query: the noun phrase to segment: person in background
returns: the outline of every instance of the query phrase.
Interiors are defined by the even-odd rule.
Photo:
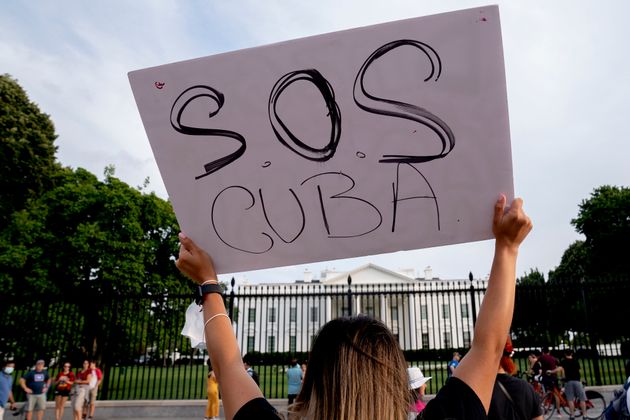
[[[574,357],[573,351],[570,349],[565,349],[565,357],[557,368],[548,372],[554,374],[560,370],[564,370],[565,384],[565,393],[569,406],[570,418],[573,418],[575,407],[575,400],[578,399],[582,414],[586,414],[586,394],[581,379],[579,362]]]
[[[249,376],[253,379],[257,386],[260,386],[259,377],[258,373],[254,370],[246,360],[243,360],[243,365],[245,369]]]
[[[406,362],[397,339],[381,321],[365,316],[335,318],[321,328],[312,345],[307,372],[300,392],[289,414],[308,419],[386,419],[403,420],[408,417],[410,403]],[[426,420],[453,418],[461,420],[486,418],[490,403],[497,369],[513,314],[516,278],[516,262],[520,245],[531,230],[533,225],[522,208],[522,199],[516,198],[508,208],[505,195],[501,195],[495,203],[492,224],[495,241],[494,256],[486,293],[480,308],[470,350],[460,363],[454,374],[420,414],[420,418]],[[209,255],[184,234],[179,233],[180,249],[176,267],[200,286],[206,345],[221,388],[226,419],[235,420],[276,420],[280,418],[277,412],[264,397],[260,389],[244,369],[240,357],[241,353],[225,306],[213,261]]]
[[[302,382],[302,372],[301,368],[296,359],[292,359],[287,371],[288,383],[288,405],[292,405],[294,401],[300,390]]]
[[[512,359],[513,351],[513,346],[510,337],[508,337],[499,363],[498,372],[492,395],[488,417],[489,420],[523,420],[521,419],[543,420],[543,414],[540,395],[525,381],[513,376],[518,370]]]
[[[8,402],[10,402],[9,410],[15,410],[15,400],[12,393],[13,377],[12,375],[15,369],[15,365],[13,361],[5,361],[3,365],[2,371],[0,373],[0,419],[3,419],[4,412]]]
[[[447,377],[450,377],[454,375],[455,370],[459,364],[459,362],[461,358],[461,356],[459,352],[454,352],[453,355],[452,360],[448,362],[447,367]]]
[[[302,378],[304,378],[306,374],[307,364],[306,362],[305,362],[301,364],[302,376]]]
[[[101,383],[103,378],[103,374],[101,370],[96,366],[96,362],[92,359],[89,366],[92,376],[90,380],[89,387],[89,391],[87,395],[87,399],[88,407],[86,414],[88,419],[92,419],[94,417],[95,409],[95,403],[97,396],[99,387]]]
[[[65,409],[65,404],[68,400],[75,378],[74,373],[70,370],[71,364],[67,361],[63,366],[62,370],[57,374],[53,382],[55,386],[55,416],[56,420],[61,420]]]
[[[20,380],[20,384],[27,396],[26,420],[31,420],[33,411],[37,411],[37,419],[42,420],[45,408],[46,408],[46,395],[51,382],[51,379],[45,367],[45,361],[40,359],[36,362],[35,369],[27,372]]]
[[[93,375],[90,369],[90,363],[87,359],[83,361],[82,369],[76,376],[74,384],[75,390],[73,397],[73,410],[74,420],[81,420],[85,404],[88,398],[88,393],[90,392],[89,387]]]
[[[556,372],[557,370],[557,359],[551,355],[548,347],[543,347],[541,356],[539,358],[539,362],[541,363],[542,373],[542,384],[545,392],[551,391],[555,388],[558,388],[558,380]],[[555,400],[556,416],[561,416],[560,407],[560,402],[559,397],[555,394]]]
[[[218,382],[215,374],[210,365],[209,370],[207,377],[207,403],[205,416],[205,420],[213,420],[219,417],[219,391]]]
[[[426,388],[426,384],[432,377],[425,377],[419,367],[411,367],[407,369],[409,381],[409,388],[411,396],[412,404],[410,408],[409,419],[410,420],[416,419],[419,413],[423,411],[427,404],[423,400]]]

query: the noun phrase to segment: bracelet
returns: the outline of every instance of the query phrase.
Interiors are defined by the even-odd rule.
[[[207,280],[200,284],[202,286],[206,284],[217,284],[219,283],[218,280],[214,279],[210,279],[208,280]]]
[[[204,331],[209,322],[216,318],[221,316],[225,317],[229,320],[230,320],[229,316],[225,313],[217,313],[209,318],[209,319],[205,321],[204,326]]]

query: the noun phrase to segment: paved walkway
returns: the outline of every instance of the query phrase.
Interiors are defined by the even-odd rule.
[[[202,420],[205,412],[205,400],[167,400],[157,401],[152,400],[148,401],[98,401],[94,420],[144,420],[148,418],[163,420],[196,419]],[[603,395],[607,405],[610,401],[613,393],[619,386],[604,386],[602,387],[587,387],[591,389],[595,389]],[[287,399],[273,399],[269,402],[279,411],[286,413]],[[49,402],[43,420],[55,420],[54,403]],[[63,420],[72,420],[72,408],[68,405],[65,410]],[[6,411],[4,416],[5,420],[17,420],[24,417],[13,416],[11,412]],[[224,420],[222,406],[219,420]],[[569,417],[564,414],[560,417],[553,417],[559,419]],[[428,395],[426,399],[431,399],[433,395]]]

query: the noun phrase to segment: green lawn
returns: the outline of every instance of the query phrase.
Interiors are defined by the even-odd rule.
[[[115,367],[111,369],[107,392],[101,390],[101,397],[113,400],[146,399],[206,399],[206,368],[203,364],[195,366],[151,367],[138,366],[130,367]],[[260,386],[267,398],[286,398],[286,366],[254,366],[260,377]],[[433,394],[437,392],[446,379],[446,361],[420,361],[411,364],[421,368],[425,376],[431,376],[432,380],[428,382],[427,393]],[[623,380],[623,359],[601,359],[599,365],[602,380],[602,384],[620,384]],[[581,360],[583,379],[590,385],[595,385],[594,372],[591,360]],[[523,369],[526,365],[525,359],[516,359],[517,365]]]

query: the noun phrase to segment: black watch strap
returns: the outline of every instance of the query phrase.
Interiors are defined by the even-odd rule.
[[[197,304],[201,305],[203,301],[203,297],[208,294],[213,293],[217,293],[223,296],[223,288],[220,284],[214,283],[207,283],[209,284],[200,285],[198,288],[198,295],[196,299]]]

